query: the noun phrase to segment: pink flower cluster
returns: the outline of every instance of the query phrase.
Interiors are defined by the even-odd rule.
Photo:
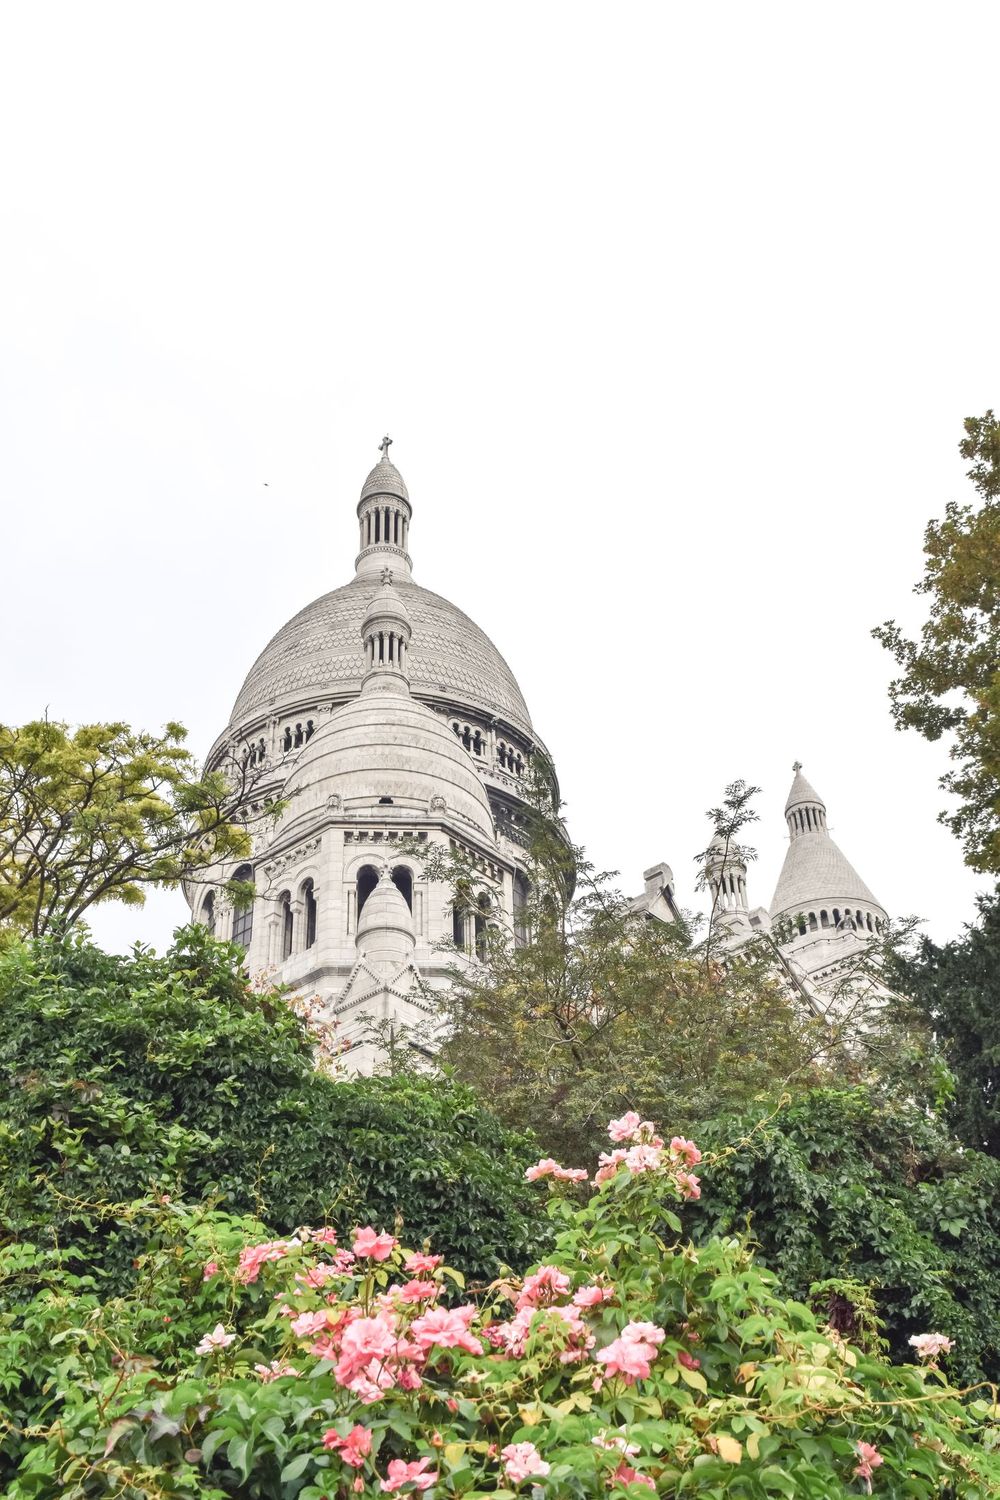
[[[369,1258],[377,1262],[383,1262],[389,1259],[398,1246],[398,1241],[386,1232],[378,1233],[370,1226],[355,1230],[352,1248],[354,1256],[360,1258]]]
[[[576,1169],[563,1167],[552,1158],[543,1158],[536,1164],[525,1170],[525,1178],[530,1181],[548,1177],[561,1181],[580,1182],[587,1180],[588,1173],[584,1168]]]
[[[622,1331],[618,1338],[597,1353],[596,1359],[605,1366],[608,1377],[621,1375],[627,1384],[649,1376],[652,1362],[658,1355],[658,1346],[665,1338],[665,1330],[650,1322],[630,1322]]]
[[[668,1149],[651,1121],[645,1121],[633,1110],[609,1122],[608,1133],[612,1142],[623,1143],[608,1153],[601,1153],[593,1184],[598,1187],[615,1176],[623,1166],[633,1176],[654,1171],[669,1170],[683,1198],[697,1199],[701,1192],[699,1179],[687,1169],[701,1160],[701,1153],[694,1143],[678,1136],[673,1137]]]
[[[430,1460],[425,1458],[417,1461],[407,1462],[400,1459],[390,1460],[387,1477],[381,1481],[380,1487],[383,1492],[394,1492],[406,1484],[411,1484],[422,1493],[437,1481],[438,1475],[436,1470],[426,1470]]]
[[[266,1262],[280,1260],[294,1248],[298,1242],[274,1241],[246,1247],[240,1253],[238,1267],[236,1273],[236,1279],[244,1284],[253,1284],[258,1280],[261,1268]]]

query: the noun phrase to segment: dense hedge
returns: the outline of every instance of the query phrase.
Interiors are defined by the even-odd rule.
[[[908,1337],[929,1327],[945,1331],[957,1343],[949,1367],[965,1380],[1000,1377],[1000,1161],[963,1148],[927,1111],[898,1101],[881,1101],[867,1089],[813,1091],[769,1117],[766,1111],[716,1121],[702,1132],[706,1152],[721,1151],[718,1160],[705,1163],[706,1196],[687,1211],[695,1236],[749,1229],[763,1261],[778,1271],[790,1294],[806,1298],[812,1283],[846,1277],[870,1285],[895,1358],[909,1358]],[[722,1148],[743,1138],[745,1143],[730,1153]]]
[[[280,1233],[302,1223],[404,1220],[415,1241],[429,1235],[467,1275],[492,1277],[500,1263],[523,1264],[535,1253],[538,1216],[522,1177],[529,1143],[502,1127],[464,1087],[412,1077],[333,1081],[313,1068],[311,1043],[301,1023],[275,994],[256,993],[240,971],[240,955],[193,928],[182,931],[167,954],[106,955],[83,938],[39,942],[0,954],[0,1244],[23,1236],[41,1244],[73,1245],[89,1270],[121,1277],[134,1259],[137,1238],[123,1205],[154,1192],[255,1214]]]

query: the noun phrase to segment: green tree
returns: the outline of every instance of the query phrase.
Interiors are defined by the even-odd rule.
[[[967,864],[979,871],[1000,873],[1000,423],[991,409],[979,418],[967,418],[959,452],[972,463],[967,472],[980,501],[977,505],[948,502],[943,521],[931,521],[925,531],[925,573],[915,592],[929,596],[930,612],[917,641],[908,640],[894,620],[886,622],[872,633],[894,656],[903,673],[889,685],[893,717],[898,728],[915,728],[931,742],[949,734],[955,768],[943,775],[941,785],[958,798],[958,807],[940,817],[962,840]]]
[[[417,1240],[432,1234],[467,1273],[492,1277],[501,1262],[522,1263],[530,1255],[537,1218],[523,1173],[533,1147],[505,1129],[461,1085],[419,1078],[335,1080],[314,1068],[312,1038],[278,993],[254,990],[242,971],[243,953],[215,942],[198,926],[182,930],[164,958],[140,949],[128,958],[105,954],[78,934],[12,946],[0,955],[0,1244],[27,1238],[42,1246],[72,1246],[75,1263],[104,1278],[127,1277],[143,1231],[130,1204],[162,1194],[194,1202],[210,1198],[231,1212],[256,1214],[279,1233],[303,1223],[370,1221],[389,1228],[400,1214]]]
[[[933,1029],[939,1049],[953,1077],[954,1089],[946,1109],[953,1129],[967,1145],[1000,1157],[1000,892],[978,898],[979,922],[967,925],[963,936],[941,946],[924,937],[914,952],[897,957],[893,975],[895,986],[908,996]]]
[[[833,1295],[844,1333],[857,1337],[850,1282],[867,1287],[896,1358],[911,1358],[908,1336],[934,1329],[956,1340],[949,1368],[964,1381],[1000,1378],[1000,1162],[963,1147],[943,1122],[923,1107],[860,1087],[814,1090],[772,1111],[762,1107],[708,1124],[698,1137],[707,1159],[701,1167],[703,1198],[685,1210],[695,1238],[748,1231],[763,1261],[778,1272],[789,1294],[807,1300],[814,1284],[825,1283],[820,1299],[827,1309]],[[866,1293],[852,1294],[859,1305]]]
[[[161,736],[135,731],[120,723],[85,725],[76,729],[45,719],[16,728],[0,725],[0,936],[18,932],[36,936],[78,922],[92,906],[109,900],[142,905],[146,886],[175,886],[220,861],[244,856],[250,849],[250,819],[268,818],[278,807],[265,798],[258,812],[250,814],[248,797],[255,772],[239,757],[210,772],[202,772],[184,745],[185,730],[169,723]]]
[[[819,1057],[831,1046],[830,1028],[792,1000],[768,943],[754,943],[720,963],[712,929],[707,943],[694,943],[689,923],[653,919],[613,887],[611,875],[596,872],[579,849],[570,846],[543,773],[534,781],[525,826],[530,894],[513,930],[502,924],[488,878],[458,855],[431,857],[430,874],[451,881],[456,908],[478,924],[477,950],[454,964],[450,993],[431,995],[440,1009],[436,1028],[442,1063],[478,1091],[507,1123],[530,1128],[556,1151],[575,1158],[597,1146],[608,1118],[632,1107],[687,1130],[722,1109],[738,1107],[762,1092],[814,1080]],[[738,787],[719,814],[734,836],[748,819]]]

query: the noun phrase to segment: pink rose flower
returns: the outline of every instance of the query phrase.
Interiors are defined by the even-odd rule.
[[[442,1263],[443,1257],[439,1255],[432,1255],[421,1252],[414,1252],[407,1256],[404,1262],[404,1268],[408,1274],[415,1276],[432,1273]]]
[[[639,1484],[655,1491],[655,1483],[651,1476],[642,1474],[622,1461],[611,1476],[612,1482],[624,1485]]]
[[[397,1247],[398,1241],[386,1232],[378,1233],[370,1226],[355,1230],[352,1247],[355,1257],[369,1258],[377,1262],[383,1262],[389,1258]]]
[[[854,1471],[855,1475],[863,1480],[868,1493],[872,1493],[872,1486],[871,1481],[874,1469],[883,1464],[884,1459],[875,1446],[859,1440],[856,1444],[856,1450],[860,1460]]]
[[[440,1290],[438,1283],[431,1281],[413,1280],[396,1289],[396,1293],[402,1302],[409,1303],[433,1300],[438,1294]]]
[[[694,1143],[676,1135],[670,1141],[670,1151],[672,1155],[684,1158],[690,1166],[696,1165],[702,1160],[702,1154]]]
[[[208,1281],[218,1273],[219,1267],[217,1263],[213,1261],[208,1261],[203,1268],[203,1281]]]
[[[578,1289],[573,1295],[572,1301],[574,1305],[580,1308],[594,1307],[612,1299],[614,1292],[613,1288],[596,1285],[589,1285]]]
[[[301,1373],[286,1360],[280,1359],[272,1361],[269,1366],[259,1363],[254,1366],[255,1372],[263,1383],[268,1383],[283,1377],[298,1377]]]
[[[621,1333],[621,1338],[637,1342],[659,1345],[665,1339],[665,1331],[651,1322],[633,1322],[628,1323]]]
[[[570,1282],[568,1275],[555,1266],[543,1265],[538,1271],[526,1277],[515,1305],[518,1311],[525,1307],[535,1307],[544,1305],[563,1295],[569,1290]]]
[[[657,1350],[650,1344],[623,1338],[618,1338],[597,1353],[596,1359],[605,1365],[607,1376],[621,1375],[629,1385],[638,1379],[649,1377],[651,1362],[656,1356]]]
[[[532,1477],[543,1477],[549,1474],[551,1465],[543,1460],[534,1444],[530,1442],[522,1442],[505,1446],[501,1451],[506,1477],[515,1484]]]
[[[220,1321],[215,1327],[213,1331],[205,1335],[195,1349],[196,1354],[207,1356],[228,1347],[235,1339],[236,1335],[227,1333]]]
[[[457,1309],[433,1308],[414,1321],[410,1330],[413,1339],[421,1350],[426,1351],[435,1346],[442,1348],[460,1348],[474,1354],[482,1354],[482,1342],[469,1332],[469,1324],[476,1313],[475,1305],[468,1304]]]
[[[381,1481],[380,1487],[383,1492],[392,1492],[401,1488],[404,1484],[410,1483],[423,1492],[436,1482],[438,1475],[436,1469],[427,1473],[428,1457],[417,1461],[408,1463],[400,1459],[391,1460],[388,1466],[388,1476]]]
[[[342,1436],[332,1427],[323,1434],[322,1443],[327,1450],[336,1452],[344,1463],[355,1468],[361,1468],[372,1447],[372,1431],[357,1423],[346,1436]]]
[[[636,1111],[630,1111],[618,1119],[610,1120],[608,1127],[608,1135],[612,1141],[619,1142],[633,1139],[641,1124],[641,1118]]]
[[[701,1194],[700,1180],[696,1175],[684,1172],[679,1172],[676,1177],[677,1184],[686,1200],[694,1200],[700,1198]]]

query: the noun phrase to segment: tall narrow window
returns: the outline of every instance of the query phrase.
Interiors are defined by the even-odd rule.
[[[234,908],[232,931],[232,942],[248,951],[251,942],[253,925],[253,901],[251,900]],[[232,877],[233,881],[253,882],[253,868],[247,864],[238,868]]]
[[[201,921],[209,933],[214,935],[216,923],[215,912],[215,892],[209,892],[203,902],[201,914]]]
[[[491,909],[490,897],[483,892],[478,898],[475,916],[475,949],[477,956],[481,961],[486,959],[487,948],[488,919]]]
[[[368,898],[377,885],[379,878],[379,872],[372,866],[363,866],[357,877],[357,912],[359,917]]]
[[[304,906],[305,930],[305,949],[311,948],[315,944],[317,933],[317,904],[315,895],[314,882],[309,878],[304,884],[302,890]]]
[[[281,916],[281,956],[283,961],[291,955],[293,946],[293,928],[294,920],[290,894],[287,890],[279,897],[279,908]]]

